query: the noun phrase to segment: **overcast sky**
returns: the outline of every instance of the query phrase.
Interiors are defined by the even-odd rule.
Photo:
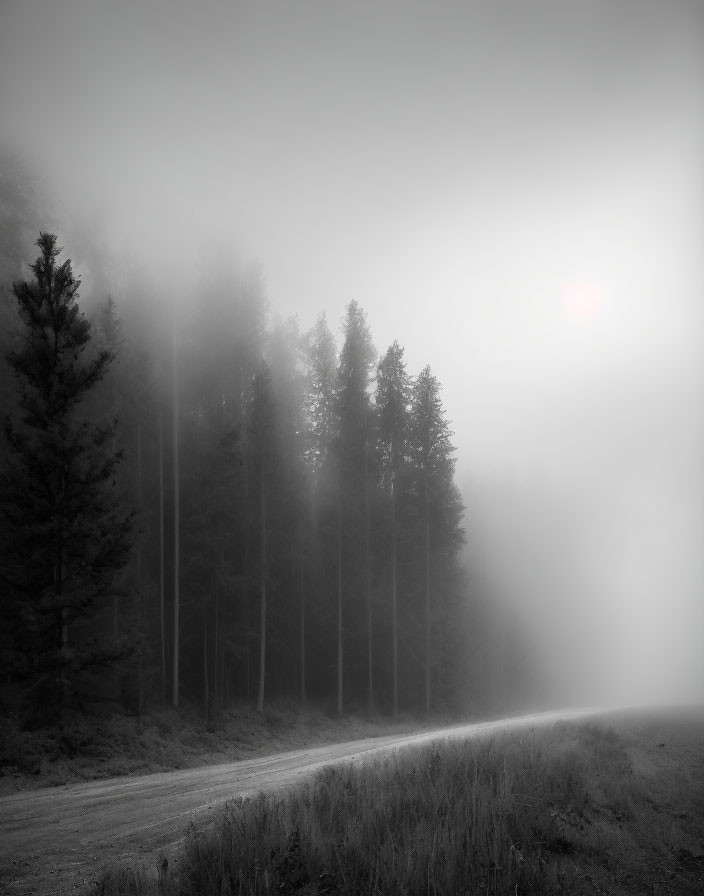
[[[413,374],[428,362],[441,381],[458,448],[458,479],[467,496],[497,481],[544,481],[582,518],[580,536],[591,558],[589,599],[614,644],[633,643],[629,676],[704,689],[704,569],[701,558],[704,535],[704,276],[704,5],[698,0],[378,2],[186,2],[182,0],[0,0],[0,102],[2,135],[32,148],[55,188],[60,211],[88,216],[115,250],[137,253],[154,265],[196,262],[213,242],[260,261],[273,311],[298,314],[305,328],[324,307],[335,326],[353,297],[365,307],[379,352],[399,338]],[[548,602],[575,599],[553,589]]]

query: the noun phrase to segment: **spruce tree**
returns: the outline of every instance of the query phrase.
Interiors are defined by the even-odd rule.
[[[308,639],[316,648],[313,654],[309,679],[316,679],[326,687],[334,661],[335,641],[330,635],[333,625],[333,607],[329,597],[336,593],[336,582],[339,577],[335,560],[338,555],[336,535],[337,496],[337,461],[335,449],[338,437],[337,378],[338,355],[336,341],[329,329],[324,311],[318,318],[314,327],[307,335],[306,356],[307,377],[303,413],[304,460],[306,470],[311,482],[310,509],[311,525],[310,566],[313,582],[314,597],[310,603],[312,635]]]
[[[320,478],[323,472],[329,470],[332,448],[337,435],[337,348],[334,336],[330,332],[324,311],[318,318],[314,327],[308,335],[307,358],[308,382],[304,403],[304,412],[307,441],[305,456],[316,478]]]
[[[445,571],[452,569],[465,536],[461,525],[464,508],[453,478],[456,461],[451,431],[440,396],[441,385],[427,365],[414,382],[411,397],[411,425],[409,447],[411,470],[421,526],[419,554],[422,558],[424,586],[424,685],[426,714],[430,712],[432,700],[433,632],[433,619],[439,613],[434,598]],[[450,630],[456,621],[449,612],[448,624]]]
[[[371,404],[369,388],[374,372],[375,351],[364,311],[355,300],[347,304],[343,327],[344,339],[339,359],[337,396],[338,436],[336,446],[337,474],[337,532],[338,604],[337,621],[338,693],[337,702],[338,714],[343,712],[344,685],[345,643],[352,644],[362,616],[358,607],[349,600],[345,613],[345,593],[351,597],[362,592],[367,610],[367,619],[371,620],[370,557],[370,528],[368,494]],[[366,637],[368,702],[373,704],[371,625],[367,625]]]
[[[274,483],[280,468],[280,459],[276,437],[276,407],[272,391],[271,370],[263,359],[254,378],[250,406],[248,466],[252,474],[252,518],[257,524],[259,540],[259,672],[257,706],[258,711],[263,712],[267,671],[267,588],[270,576],[269,539],[270,520],[275,492]]]
[[[108,348],[90,351],[90,325],[77,304],[79,282],[73,275],[70,259],[59,264],[60,249],[54,234],[42,233],[36,243],[41,252],[32,267],[35,282],[17,281],[13,287],[22,329],[18,345],[7,357],[17,385],[17,412],[5,420],[6,449],[0,476],[0,532],[4,594],[4,659],[9,672],[32,687],[32,703],[65,708],[78,673],[93,664],[104,664],[115,657],[116,648],[100,637],[97,601],[109,592],[114,574],[127,563],[133,516],[120,500],[114,483],[119,456],[111,449],[116,421],[96,425],[87,417],[85,400],[105,374],[115,356]]]
[[[398,554],[399,527],[398,512],[400,478],[406,461],[409,426],[409,410],[411,386],[403,358],[404,351],[395,340],[379,363],[377,374],[376,404],[378,420],[379,453],[381,461],[382,483],[389,496],[389,514],[391,593],[392,677],[392,712],[395,717],[398,712]]]

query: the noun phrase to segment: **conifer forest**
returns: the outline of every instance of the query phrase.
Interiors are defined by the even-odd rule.
[[[439,383],[430,366],[409,372],[399,342],[379,350],[362,304],[352,299],[339,326],[321,313],[311,330],[302,332],[295,318],[268,320],[263,276],[250,267],[207,272],[189,311],[178,319],[148,311],[148,287],[135,303],[108,292],[87,296],[59,235],[41,230],[27,260],[28,228],[13,247],[8,226],[3,260],[3,438],[0,519],[2,599],[0,635],[5,693],[26,711],[46,718],[84,700],[114,700],[130,711],[194,700],[206,716],[236,701],[263,709],[272,700],[314,701],[334,711],[428,712],[461,706],[467,669],[466,638],[469,617],[463,564],[463,502],[454,480],[456,454]]]

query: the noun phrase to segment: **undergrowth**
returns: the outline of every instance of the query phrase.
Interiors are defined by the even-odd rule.
[[[0,717],[0,794],[46,786],[220,763],[330,742],[418,730],[418,720],[408,717],[393,721],[381,717],[347,716],[338,718],[312,706],[304,710],[293,704],[282,703],[268,707],[264,714],[242,706],[218,713],[207,724],[195,708],[186,704],[180,710],[162,709],[141,715],[68,713],[60,723],[28,730],[15,715]]]
[[[171,896],[206,894],[351,896],[355,894],[529,894],[601,892],[587,869],[596,864],[601,873],[610,870],[603,860],[642,848],[652,831],[642,831],[637,814],[645,794],[621,740],[613,731],[589,724],[468,742],[446,741],[424,748],[402,750],[375,760],[329,766],[297,790],[279,795],[266,794],[229,803],[213,831],[191,830],[181,857],[151,869],[115,868],[105,873],[96,890],[99,895],[148,894]]]

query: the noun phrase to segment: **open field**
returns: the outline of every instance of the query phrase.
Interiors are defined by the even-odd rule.
[[[531,717],[454,729],[447,744],[392,749],[442,737],[437,731],[416,737],[374,739],[227,765],[18,794],[0,801],[0,885],[9,893],[60,893],[93,889],[106,862],[114,866],[98,888],[102,893],[292,893],[401,892],[423,892],[522,892],[657,893],[701,893],[704,858],[704,712],[610,715],[596,724],[555,722],[555,716]],[[343,760],[364,754],[368,759],[348,767]],[[466,869],[450,861],[451,854],[468,860]],[[320,767],[337,759],[333,769]]]

